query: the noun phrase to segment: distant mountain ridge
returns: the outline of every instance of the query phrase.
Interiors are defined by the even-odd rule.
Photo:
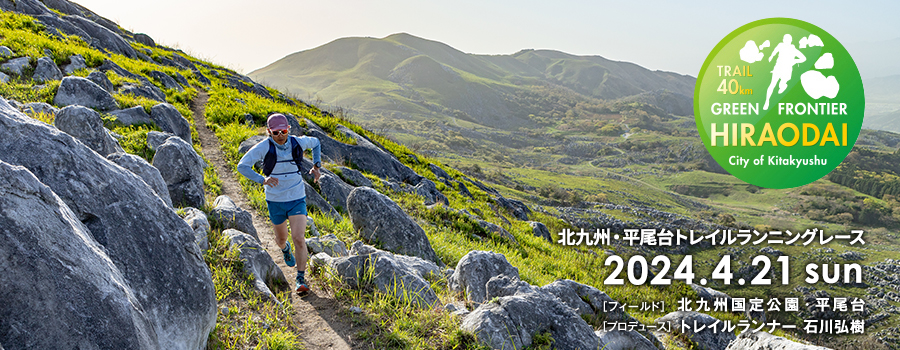
[[[495,127],[529,124],[526,111],[513,96],[540,85],[566,89],[587,99],[617,99],[660,90],[670,91],[687,99],[692,96],[696,78],[675,73],[649,70],[633,63],[612,61],[599,56],[578,56],[551,50],[523,50],[510,55],[482,55],[468,54],[442,43],[401,33],[382,38],[342,38],[316,48],[291,54],[263,68],[251,72],[249,76],[268,85],[288,90],[301,97],[316,97],[328,103],[365,111],[394,112],[416,115],[439,113],[447,115],[467,115],[475,123]]]

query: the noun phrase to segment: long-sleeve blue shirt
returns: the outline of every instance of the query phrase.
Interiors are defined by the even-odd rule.
[[[305,198],[305,184],[298,170],[298,166],[294,163],[291,151],[291,142],[289,138],[284,145],[279,145],[273,141],[276,150],[277,162],[270,176],[278,179],[278,185],[273,187],[264,185],[266,200],[274,202],[287,202]],[[265,177],[252,169],[253,164],[263,160],[268,152],[270,137],[254,146],[240,159],[238,166],[239,173],[251,180],[261,184],[265,181]],[[312,149],[313,163],[319,163],[321,158],[320,142],[317,138],[305,136],[298,137],[291,135],[304,150]]]

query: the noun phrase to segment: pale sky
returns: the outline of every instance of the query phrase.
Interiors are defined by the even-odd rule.
[[[888,48],[896,53],[900,48],[900,24],[896,17],[900,11],[900,1],[766,1],[697,1],[687,5],[677,1],[488,1],[388,0],[379,1],[303,0],[129,0],[75,0],[80,4],[132,31],[146,33],[159,43],[180,48],[189,53],[246,74],[292,53],[314,48],[343,37],[382,37],[401,32],[445,43],[464,52],[480,54],[510,54],[523,49],[552,49],[579,55],[597,55],[614,60],[633,62],[650,69],[670,71],[696,76],[707,55],[722,38],[735,29],[754,20],[773,17],[791,17],[812,23],[826,30],[847,46],[862,71],[866,67],[856,55],[853,47],[863,47],[859,55],[878,56],[868,52],[885,46],[884,42],[891,41]],[[900,74],[900,68],[888,72],[879,66],[867,75]]]

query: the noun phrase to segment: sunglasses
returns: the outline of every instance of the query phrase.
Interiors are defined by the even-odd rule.
[[[288,134],[288,130],[271,130],[272,135],[279,136],[277,135],[281,135]]]

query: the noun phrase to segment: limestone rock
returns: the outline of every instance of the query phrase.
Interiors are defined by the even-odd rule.
[[[156,46],[155,42],[149,35],[142,33],[135,33],[134,36],[135,41],[149,47],[154,47]]]
[[[0,65],[0,69],[7,71],[15,75],[20,76],[22,75],[25,69],[31,67],[31,58],[26,56],[12,59]]]
[[[714,330],[708,327],[713,324],[722,324],[719,320],[709,315],[693,311],[676,311],[668,314],[655,320],[653,324],[669,323],[672,333],[679,333],[684,335],[690,340],[697,345],[697,349],[710,350],[723,350],[727,348],[730,342],[736,338],[734,334],[730,332]],[[696,333],[693,329],[694,325],[704,325],[705,328]]]
[[[159,126],[161,130],[172,133],[180,137],[188,143],[192,143],[190,124],[173,105],[166,103],[160,103],[151,108],[150,118]]]
[[[247,234],[233,229],[228,229],[223,231],[223,235],[230,238],[230,247],[240,249],[240,258],[243,262],[243,271],[245,276],[253,276],[254,282],[254,288],[263,295],[266,299],[280,304],[273,291],[286,289],[288,283],[282,271],[263,247],[259,243],[258,239]]]
[[[143,97],[157,101],[162,103],[166,102],[166,96],[164,92],[154,85],[148,81],[145,83],[140,85],[136,85],[128,83],[124,85],[119,89],[119,93],[126,94],[132,94],[136,96]]]
[[[149,147],[154,150],[158,149],[161,145],[165,143],[170,137],[178,137],[171,133],[154,131],[150,131],[147,135],[147,142]]]
[[[346,212],[347,208],[347,199],[354,187],[342,181],[339,177],[324,169],[322,169],[322,174],[319,180],[319,186],[322,194],[328,201],[331,206],[337,208],[343,208]]]
[[[38,114],[48,114],[56,116],[59,111],[59,109],[49,104],[41,102],[35,102],[31,103],[27,103],[19,108],[23,113],[30,116],[34,116]]]
[[[359,231],[362,237],[371,242],[380,242],[382,248],[400,254],[416,256],[441,264],[440,260],[434,251],[423,229],[396,204],[391,199],[371,188],[365,187],[358,187],[351,192],[347,200],[347,206],[350,217],[355,229]]]
[[[535,236],[543,238],[552,244],[554,242],[547,226],[540,222],[530,221],[529,224],[532,228],[532,232]]]
[[[71,348],[76,344],[84,348],[153,349],[161,348],[152,320],[148,318],[130,286],[124,283],[125,277],[63,200],[25,168],[0,161],[0,209],[0,256],[7,257],[0,260],[0,283],[3,287],[0,291],[0,317],[3,321],[0,343],[30,348],[55,349]]]
[[[661,350],[649,340],[638,332],[634,330],[620,330],[616,329],[608,331],[602,329],[595,332],[596,335],[605,346],[604,350]]]
[[[194,233],[195,242],[197,243],[202,252],[208,251],[209,247],[208,235],[211,230],[211,226],[205,213],[197,208],[189,207],[184,208],[183,220],[190,226]]]
[[[214,209],[210,211],[210,217],[220,223],[226,229],[235,229],[251,236],[256,239],[257,242],[261,242],[254,226],[251,213],[246,211],[239,207],[227,196],[222,195],[217,197],[213,205]]]
[[[158,147],[152,161],[153,166],[159,169],[160,173],[165,180],[171,198],[174,205],[179,207],[184,206],[201,207],[206,204],[203,183],[204,165],[191,145],[179,138],[169,137],[165,143]]]
[[[164,87],[168,89],[173,89],[183,93],[184,88],[180,85],[170,76],[162,72],[158,71],[151,71],[148,75],[152,78],[160,82]]]
[[[215,324],[215,292],[210,273],[194,240],[190,227],[170,208],[136,175],[102,157],[71,136],[45,124],[26,117],[0,99],[0,131],[4,142],[0,142],[0,160],[26,167],[57,194],[87,228],[95,241],[104,247],[110,259],[122,272],[124,276],[116,280],[130,285],[147,318],[153,324],[160,345],[152,348],[181,349],[196,349],[205,347],[208,335]],[[59,308],[41,315],[54,315],[66,308]],[[67,268],[53,269],[58,274]],[[73,255],[67,252],[65,258],[70,259]],[[37,333],[46,338],[46,334]]]
[[[56,95],[54,98],[54,104],[60,106],[79,105],[104,111],[118,109],[118,104],[108,92],[92,81],[81,77],[71,76],[62,79]]]
[[[699,298],[709,301],[711,303],[719,299],[723,299],[727,301],[730,306],[731,297],[724,293],[708,287],[701,286],[694,284],[689,284],[690,287],[697,293]]]
[[[345,257],[350,255],[345,244],[341,241],[333,234],[329,234],[321,237],[314,237],[306,239],[307,246],[312,255],[320,253],[324,253],[332,257]]]
[[[154,122],[142,106],[135,106],[130,108],[112,111],[108,113],[115,116],[118,122],[125,126],[132,125],[150,124]]]
[[[485,286],[489,280],[495,276],[504,275],[518,279],[519,277],[518,269],[510,264],[506,259],[504,255],[487,251],[471,251],[461,258],[449,280],[449,287],[455,291],[465,291],[466,299],[477,303],[481,303],[485,302],[487,294]]]
[[[63,73],[50,57],[42,57],[37,60],[37,64],[33,76],[33,80],[39,83],[43,83],[54,80],[59,80],[64,77]]]
[[[480,343],[487,345],[495,349],[523,349],[532,345],[534,335],[549,332],[554,340],[552,347],[556,349],[601,349],[603,345],[590,326],[555,297],[541,293],[527,293],[502,297],[486,302],[464,317],[460,328],[475,333]]]
[[[735,340],[731,342],[726,349],[731,350],[821,350],[830,350],[829,348],[811,345],[807,345],[795,342],[764,332],[759,332],[750,330],[740,334]]]
[[[445,195],[438,190],[434,182],[430,180],[424,178],[420,180],[419,184],[414,187],[414,192],[425,199],[425,204],[429,205],[437,203],[443,203],[449,205],[449,201]]]
[[[405,256],[376,249],[370,246],[364,246],[359,241],[354,247],[361,246],[351,251],[352,256],[333,258],[324,253],[316,254],[312,259],[312,265],[316,268],[323,266],[329,266],[345,284],[354,289],[367,288],[372,288],[423,308],[432,308],[440,306],[440,302],[428,281],[424,278],[430,275],[439,276],[440,268],[435,264],[417,257]]]
[[[104,90],[108,92],[112,92],[114,88],[113,85],[104,72],[97,71],[93,71],[88,75],[87,79],[95,83]]]
[[[137,58],[137,55],[133,48],[118,34],[103,26],[91,20],[78,15],[65,16],[64,20],[70,23],[81,30],[89,36],[82,38],[93,47],[122,55],[131,58]],[[77,33],[68,33],[72,35]]]
[[[155,192],[157,196],[165,202],[167,206],[172,207],[172,203],[165,181],[160,174],[159,170],[153,166],[144,159],[138,156],[119,151],[119,152],[108,154],[107,158],[122,167],[129,170],[140,177]]]
[[[70,75],[76,71],[82,69],[86,69],[87,67],[86,61],[83,56],[79,55],[80,54],[76,54],[69,57],[70,63],[63,67],[63,71],[66,75]]]
[[[54,124],[58,129],[67,133],[75,137],[102,156],[106,156],[113,153],[122,152],[122,149],[117,142],[108,132],[104,126],[99,113],[89,108],[75,105],[66,107],[60,110],[55,119]]]
[[[356,170],[341,166],[337,168],[340,170],[340,177],[347,183],[356,187],[373,187],[372,181],[367,178],[360,172]]]

